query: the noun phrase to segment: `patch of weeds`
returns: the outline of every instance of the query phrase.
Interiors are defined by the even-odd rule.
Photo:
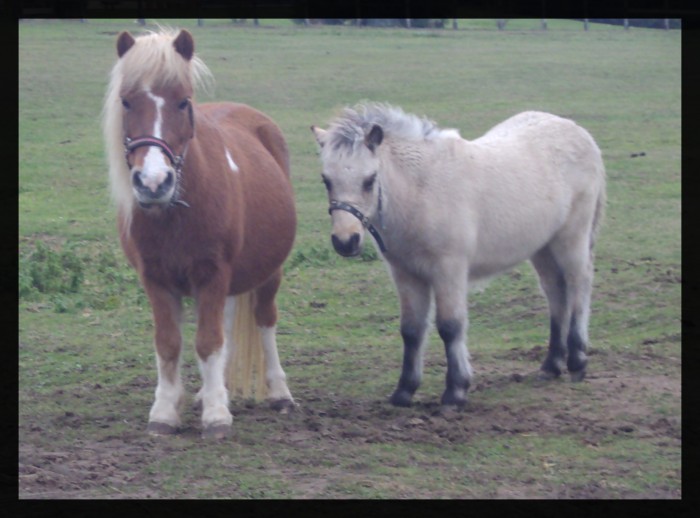
[[[19,297],[28,300],[37,300],[42,294],[55,295],[75,294],[79,292],[83,283],[85,274],[84,258],[78,255],[72,247],[66,247],[56,252],[40,241],[38,241],[34,250],[20,259],[19,266]]]
[[[287,262],[287,268],[304,267],[309,267],[324,266],[334,264],[335,260],[335,253],[327,247],[320,247],[312,246],[308,248],[297,250]]]
[[[110,310],[119,308],[125,300],[131,300],[131,290],[137,290],[139,285],[136,274],[123,260],[119,260],[112,249],[103,249],[96,252],[77,252],[79,244],[67,244],[59,248],[49,246],[41,241],[37,241],[33,250],[25,253],[20,257],[18,284],[20,301],[34,303],[39,302],[48,303],[56,313],[70,313],[87,308],[98,310]],[[139,299],[137,303],[143,302]]]
[[[307,267],[314,267],[335,265],[338,256],[332,248],[328,247],[323,247],[311,246],[306,248],[296,250],[286,264],[286,268]],[[369,245],[364,247],[358,258],[363,262],[370,262],[378,260],[379,256],[374,246]]]
[[[120,307],[128,290],[138,289],[139,283],[135,272],[116,256],[113,250],[109,249],[100,251],[94,262],[95,268],[94,276],[96,280],[89,282],[93,287],[87,295],[87,303],[91,308],[99,310],[111,310]]]

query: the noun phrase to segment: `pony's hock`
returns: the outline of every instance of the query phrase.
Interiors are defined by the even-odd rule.
[[[448,406],[463,406],[472,376],[466,343],[468,290],[471,283],[497,275],[528,259],[532,262],[548,301],[551,321],[549,351],[540,368],[544,377],[558,377],[566,367],[575,382],[584,379],[587,363],[588,326],[593,274],[593,249],[605,206],[605,172],[599,148],[587,131],[569,120],[541,112],[524,112],[502,122],[474,141],[464,140],[456,129],[441,129],[432,122],[385,104],[367,103],[346,109],[326,130],[311,126],[320,148],[322,178],[329,195],[333,246],[340,255],[357,255],[363,247],[365,227],[371,233],[390,268],[401,302],[401,333],[404,344],[402,372],[390,403],[408,407],[422,377],[422,362],[429,311],[434,299],[437,330],[444,344],[447,363],[446,388],[441,401]]]
[[[211,77],[207,68],[194,52],[194,41],[189,31],[164,31],[135,38],[125,31],[117,37],[117,61],[113,68],[104,108],[104,128],[112,193],[118,209],[118,227],[122,247],[130,263],[137,270],[153,311],[158,381],[147,429],[152,435],[170,435],[177,432],[184,392],[180,374],[182,297],[191,296],[197,300],[197,327],[195,344],[203,385],[196,398],[201,404],[203,437],[224,438],[230,433],[232,422],[228,396],[267,398],[270,404],[285,411],[294,405],[277,352],[276,333],[277,310],[275,301],[282,275],[281,266],[291,249],[295,235],[296,219],[286,142],[279,128],[269,117],[245,105],[225,102],[196,104],[193,92]]]

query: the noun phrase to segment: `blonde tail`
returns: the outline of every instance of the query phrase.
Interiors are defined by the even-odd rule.
[[[255,320],[254,311],[255,297],[253,291],[235,297],[235,315],[233,321],[233,350],[229,357],[226,376],[230,399],[239,398],[247,399],[252,398],[257,401],[263,400],[266,396],[265,367],[263,346],[261,335]]]

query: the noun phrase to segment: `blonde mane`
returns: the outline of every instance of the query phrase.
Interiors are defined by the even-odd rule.
[[[177,84],[189,86],[194,90],[201,89],[207,90],[213,83],[213,76],[204,63],[195,55],[188,61],[178,54],[172,43],[180,31],[168,28],[160,28],[159,32],[151,32],[136,38],[136,42],[117,62],[112,69],[103,109],[103,129],[107,153],[112,198],[122,215],[129,220],[133,205],[129,173],[124,157],[121,96],[124,91],[142,87],[159,88]]]

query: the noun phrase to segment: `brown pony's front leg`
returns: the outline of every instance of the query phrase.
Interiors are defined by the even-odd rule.
[[[149,417],[148,432],[155,435],[165,435],[174,433],[180,424],[179,409],[183,401],[183,389],[180,377],[179,367],[182,338],[180,329],[181,315],[181,299],[144,277],[143,284],[151,304],[155,327],[155,344],[158,374],[158,382],[155,394],[155,400],[150,411]]]
[[[228,407],[229,403],[229,396],[225,384],[225,375],[228,352],[224,344],[224,309],[226,302],[226,288],[228,284],[221,279],[215,278],[197,291],[198,324],[196,336],[196,348],[203,385],[198,395],[202,405],[202,412],[203,438],[224,438],[230,434],[233,419]]]

